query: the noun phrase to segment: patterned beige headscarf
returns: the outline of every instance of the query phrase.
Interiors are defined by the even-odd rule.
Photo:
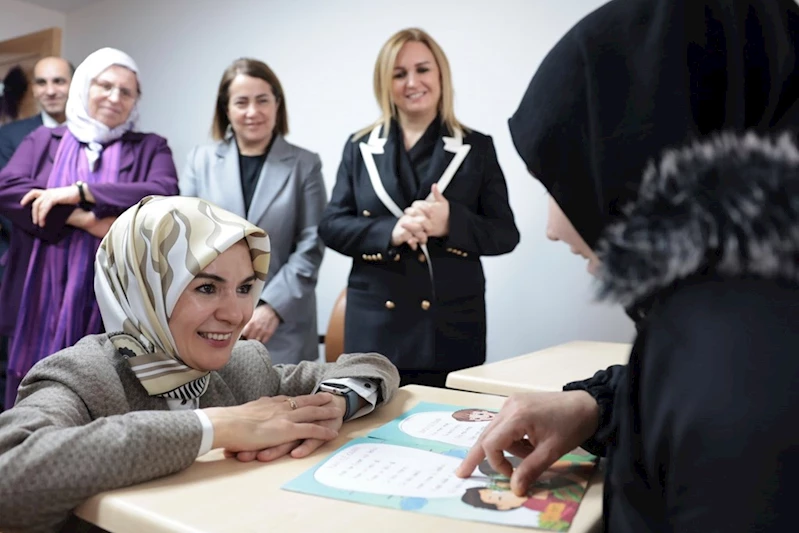
[[[123,213],[114,223],[101,243],[96,256],[95,292],[106,330],[117,349],[127,357],[133,370],[150,395],[187,400],[198,397],[204,392],[208,382],[208,372],[192,369],[182,362],[168,325],[169,318],[181,294],[194,278],[223,252],[244,238],[249,247],[256,279],[252,292],[255,307],[266,279],[270,253],[270,241],[264,231],[240,217],[198,198],[148,196]]]

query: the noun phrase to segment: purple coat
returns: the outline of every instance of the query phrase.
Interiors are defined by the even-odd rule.
[[[40,127],[24,139],[5,168],[0,171],[0,213],[11,221],[13,230],[4,278],[0,286],[0,335],[12,335],[19,308],[22,290],[33,244],[37,238],[49,243],[56,243],[73,231],[81,231],[64,223],[76,206],[57,205],[49,212],[44,229],[32,224],[30,204],[22,207],[19,202],[31,188],[46,188],[58,146],[67,127],[61,126],[51,129]],[[121,138],[120,175],[128,175],[123,183],[91,184],[91,190],[96,202],[94,212],[98,218],[117,216],[147,195],[178,195],[177,174],[171,152],[165,139],[155,134],[128,132]]]

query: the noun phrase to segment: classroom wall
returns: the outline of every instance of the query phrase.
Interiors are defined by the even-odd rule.
[[[343,146],[349,135],[378,117],[372,90],[372,70],[379,47],[396,29],[420,25],[437,39],[449,57],[454,77],[457,116],[468,126],[493,136],[500,162],[507,179],[512,204],[523,239],[513,254],[484,260],[487,282],[489,360],[501,359],[574,339],[630,341],[633,327],[622,311],[591,303],[591,282],[582,259],[572,255],[566,246],[548,242],[544,236],[547,197],[544,189],[530,176],[512,146],[506,124],[538,64],[566,30],[588,12],[602,4],[603,0],[572,0],[568,2],[517,0],[435,0],[407,0],[401,3],[379,0],[297,0],[287,1],[202,0],[104,0],[67,15],[66,55],[76,63],[98,47],[115,46],[131,54],[139,64],[144,95],[141,105],[141,128],[168,137],[180,170],[190,147],[208,140],[216,88],[223,70],[235,57],[252,56],[266,61],[278,74],[286,92],[291,131],[289,141],[321,154],[328,191],[332,189]],[[335,298],[346,283],[350,260],[328,249],[321,271],[318,288],[320,329],[325,327]]]
[[[15,0],[0,0],[0,41],[9,39],[30,33],[53,27],[64,28],[66,21],[66,14]]]

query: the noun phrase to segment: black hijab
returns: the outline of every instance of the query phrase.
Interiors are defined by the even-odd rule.
[[[794,0],[612,0],[580,21],[553,48],[538,69],[509,124],[514,145],[532,174],[545,186],[586,242],[593,248],[603,228],[619,214],[621,206],[635,198],[645,165],[667,148],[679,146],[719,130],[769,132],[798,129],[799,123],[799,59],[796,48],[799,43],[799,9]]]

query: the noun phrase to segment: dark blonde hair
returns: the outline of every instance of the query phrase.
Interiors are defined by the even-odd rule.
[[[225,70],[219,85],[212,128],[212,137],[216,140],[223,140],[230,122],[227,113],[230,96],[229,92],[230,86],[235,77],[240,74],[260,79],[269,84],[278,105],[275,127],[275,132],[285,136],[288,132],[288,122],[286,100],[279,80],[275,74],[264,62],[250,58],[241,58],[236,60]]]
[[[397,32],[388,39],[379,52],[375,65],[373,77],[374,93],[382,115],[380,119],[371,125],[356,133],[353,140],[357,139],[368,133],[378,124],[383,124],[383,134],[387,134],[392,118],[396,118],[397,111],[392,98],[393,71],[398,53],[407,42],[419,42],[425,45],[432,53],[436,61],[440,73],[441,93],[438,109],[442,121],[449,130],[450,134],[461,133],[469,130],[459,122],[455,116],[454,109],[454,92],[450,67],[447,58],[442,49],[434,39],[422,29],[416,28],[407,28]]]

